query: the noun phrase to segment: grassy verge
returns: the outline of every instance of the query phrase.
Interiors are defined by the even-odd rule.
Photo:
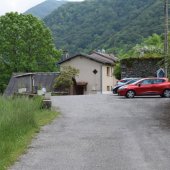
[[[0,96],[0,170],[6,170],[10,165],[16,161],[16,160],[26,149],[31,140],[40,129],[40,127],[46,124],[47,124],[55,118],[58,114],[58,113],[54,111],[46,110],[41,109],[41,99],[39,98],[29,99],[24,97],[14,98],[16,99],[8,98],[4,98]]]

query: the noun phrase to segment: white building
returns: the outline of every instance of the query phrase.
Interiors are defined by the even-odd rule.
[[[79,76],[76,77],[77,87],[76,92],[77,90],[77,94],[90,94],[103,93],[101,94],[111,93],[112,88],[116,83],[116,79],[113,74],[115,63],[119,60],[112,54],[107,54],[99,52],[93,52],[93,53],[89,55],[83,54],[78,54],[74,56],[70,57],[68,57],[58,63],[61,67],[64,66],[70,66],[79,69]]]

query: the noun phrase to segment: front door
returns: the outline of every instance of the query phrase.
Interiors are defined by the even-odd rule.
[[[79,95],[83,95],[84,93],[84,86],[78,85],[76,89],[76,94]]]

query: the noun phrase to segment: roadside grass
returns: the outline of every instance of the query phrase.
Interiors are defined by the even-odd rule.
[[[42,100],[42,99],[38,97],[31,99],[25,97],[7,98],[0,96],[0,170],[5,170],[16,161],[19,156],[26,151],[27,146],[29,145],[32,139],[40,129],[40,127],[50,122],[59,114],[58,112],[44,109],[41,108]]]

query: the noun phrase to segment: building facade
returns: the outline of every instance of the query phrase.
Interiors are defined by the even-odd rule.
[[[97,52],[93,52],[92,54],[88,55],[84,54],[80,54],[70,57],[66,58],[63,60],[59,62],[60,66],[70,66],[75,68],[79,70],[79,76],[76,77],[77,88],[78,94],[92,94],[103,93],[101,94],[110,93],[112,89],[112,87],[116,84],[116,80],[113,74],[115,62],[117,61],[117,58],[112,55],[99,53]]]

